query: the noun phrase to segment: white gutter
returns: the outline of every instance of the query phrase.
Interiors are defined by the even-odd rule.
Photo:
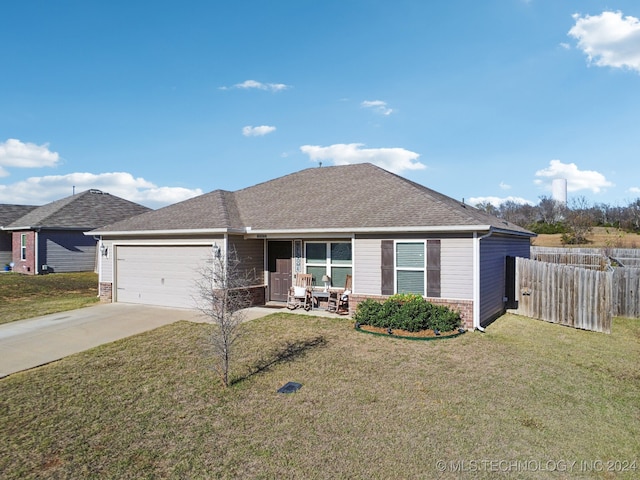
[[[275,235],[285,236],[311,234],[321,234],[325,235],[336,234],[341,234],[348,238],[351,234],[368,233],[376,234],[391,233],[431,233],[429,232],[442,233],[452,232],[459,233],[474,233],[480,231],[490,231],[497,233],[515,234],[528,237],[533,237],[537,235],[529,232],[520,232],[516,230],[503,229],[488,225],[472,225],[468,226],[409,226],[387,227],[373,227],[309,229],[260,230],[248,228],[246,232],[246,236],[262,238],[268,235]]]
[[[298,235],[307,233],[312,234],[342,233],[347,235],[355,233],[394,233],[399,232],[403,233],[442,232],[472,232],[480,230],[487,230],[491,228],[489,225],[478,225],[474,226],[411,226],[387,227],[333,228],[281,229],[280,230],[268,229],[260,230],[249,227],[242,229],[229,229],[225,228],[209,229],[175,229],[127,231],[110,231],[94,230],[83,233],[87,235],[118,236],[164,235],[207,234],[221,234],[232,233],[243,234],[252,236],[267,235]]]
[[[490,225],[469,225],[467,226],[408,226],[386,227],[365,227],[325,228],[287,229],[256,229],[249,227],[238,229],[219,228],[205,229],[179,229],[173,230],[167,229],[157,230],[123,231],[106,231],[96,230],[84,232],[85,235],[95,235],[124,237],[128,236],[159,235],[168,236],[172,235],[241,234],[251,238],[274,238],[280,236],[323,235],[337,234],[348,237],[354,234],[411,233],[428,233],[432,232],[441,233],[451,232],[458,233],[472,233],[490,230],[494,233],[501,232],[531,237],[536,235],[526,232],[519,232],[515,230],[497,228]]]
[[[25,226],[19,227],[10,227],[2,226],[4,227],[0,227],[0,230],[9,231],[29,230],[33,230],[38,227]]]
[[[116,236],[120,237],[125,236],[156,235],[179,235],[202,234],[224,234],[229,232],[229,229],[223,228],[217,229],[187,229],[165,230],[151,230],[129,231],[107,231],[95,230],[84,232],[84,235],[89,235],[96,236],[94,235],[107,236]],[[238,231],[238,233],[244,233],[244,231]]]
[[[488,233],[479,237],[477,236],[477,232],[474,232],[473,237],[473,263],[474,267],[473,286],[473,329],[484,332],[484,328],[480,324],[480,241],[494,234],[494,230],[490,228]]]
[[[366,227],[324,228],[290,229],[282,229],[278,230],[268,229],[261,230],[252,228],[248,229],[246,233],[252,235],[285,234],[296,234],[310,233],[315,234],[320,233],[324,234],[329,233],[342,233],[346,234],[361,233],[410,233],[414,232],[418,233],[427,232],[474,232],[480,230],[488,230],[493,227],[486,225],[475,225],[473,226],[408,226],[386,227]]]

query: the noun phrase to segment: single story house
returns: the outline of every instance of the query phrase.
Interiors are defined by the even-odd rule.
[[[95,271],[97,260],[97,239],[83,233],[105,225],[152,210],[147,207],[101,191],[92,189],[50,203],[27,211],[21,216],[6,225],[0,227],[0,231],[11,235],[13,271],[26,274],[34,274],[60,272]]]
[[[2,227],[7,226],[16,220],[22,217],[31,211],[37,208],[37,206],[27,205],[0,204],[0,269],[7,269],[13,260],[12,245],[12,232],[2,230]]]
[[[347,275],[351,275],[350,310],[365,298],[383,299],[395,293],[419,293],[434,303],[447,305],[459,311],[467,328],[482,326],[504,312],[513,286],[509,277],[507,257],[529,257],[531,232],[371,164],[310,168],[234,192],[219,190],[109,225],[86,234],[100,237],[102,255],[99,267],[100,296],[103,300],[189,308],[194,308],[194,287],[203,266],[215,256],[234,251],[245,267],[258,272],[258,279],[253,287],[256,303],[286,301],[288,289],[298,273],[312,273],[314,284],[322,286],[325,275],[333,287],[343,287]]]
[[[99,267],[100,294],[104,300],[190,308],[194,306],[194,285],[201,267],[216,254],[234,250],[245,266],[259,273],[255,286],[257,302],[285,301],[288,289],[297,273],[312,273],[315,285],[323,285],[322,277],[327,276],[332,287],[343,287],[347,274],[352,276],[351,307],[365,298],[381,298],[400,292],[419,293],[435,303],[445,304],[460,311],[467,327],[478,327],[504,312],[507,299],[507,257],[529,257],[531,232],[370,164],[311,168],[234,192],[218,190],[86,233],[100,237],[102,255]]]

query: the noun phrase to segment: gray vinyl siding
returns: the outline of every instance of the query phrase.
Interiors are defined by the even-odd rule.
[[[63,231],[41,231],[38,235],[38,267],[39,271],[43,271],[42,265],[48,265],[48,270],[56,273],[90,271],[94,271],[96,264],[96,247],[97,241],[91,236],[86,236],[80,231],[75,232]]]
[[[480,241],[480,324],[488,322],[505,311],[504,297],[505,293],[505,273],[507,256],[513,256],[529,258],[530,244],[529,238],[522,238],[493,235]]]
[[[458,299],[473,299],[473,242],[471,238],[445,238],[441,239],[441,298]],[[381,294],[381,239],[369,238],[365,239],[357,238],[355,242],[354,255],[354,292],[361,294]],[[422,241],[427,238],[414,237]]]
[[[353,272],[353,291],[359,294],[366,294],[379,295],[381,292],[381,239],[357,239],[354,241]]]
[[[459,239],[449,238],[441,240],[441,298],[454,299],[473,299],[473,240],[470,238]]]
[[[256,278],[256,285],[265,285],[264,276],[265,263],[264,258],[264,240],[260,239],[244,239],[240,236],[230,236],[228,242],[228,246],[230,253],[235,251],[241,263],[242,267],[249,271],[254,270]]]
[[[109,240],[103,240],[103,244],[107,249],[107,256],[100,255],[99,260],[101,263],[101,272],[99,268],[100,277],[99,282],[113,282],[114,261],[113,254],[114,253],[113,246],[113,242]]]

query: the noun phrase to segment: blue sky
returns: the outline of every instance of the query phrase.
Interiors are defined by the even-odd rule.
[[[583,196],[591,203],[624,205],[640,196],[640,4],[637,0],[456,0],[437,2],[419,0],[127,1],[6,0],[0,3],[0,203],[43,204],[89,188],[97,188],[155,208],[217,189],[235,190],[310,167],[369,161],[442,193],[468,202],[513,200],[537,203],[541,196],[550,196],[553,178],[567,178],[569,199]]]

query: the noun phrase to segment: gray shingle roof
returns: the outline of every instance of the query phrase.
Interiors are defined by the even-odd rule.
[[[129,232],[162,230],[225,229],[244,229],[250,227],[253,231],[314,230],[350,230],[440,227],[444,230],[459,227],[489,226],[522,234],[531,234],[527,230],[494,217],[423,186],[370,164],[355,164],[343,166],[310,168],[234,192],[219,190],[107,226],[99,230],[106,232]]]
[[[113,195],[96,190],[88,190],[81,193],[67,197],[33,209],[21,217],[6,225],[4,229],[38,228],[91,230],[116,221],[150,211],[149,208]]]
[[[105,226],[98,231],[120,231],[125,232],[129,231],[182,230],[205,230],[216,229],[225,230],[237,228],[242,229],[237,210],[233,204],[233,193],[221,190],[216,190],[209,193],[174,204]]]
[[[17,220],[38,207],[37,206],[25,205],[0,204],[0,227],[6,226]]]

